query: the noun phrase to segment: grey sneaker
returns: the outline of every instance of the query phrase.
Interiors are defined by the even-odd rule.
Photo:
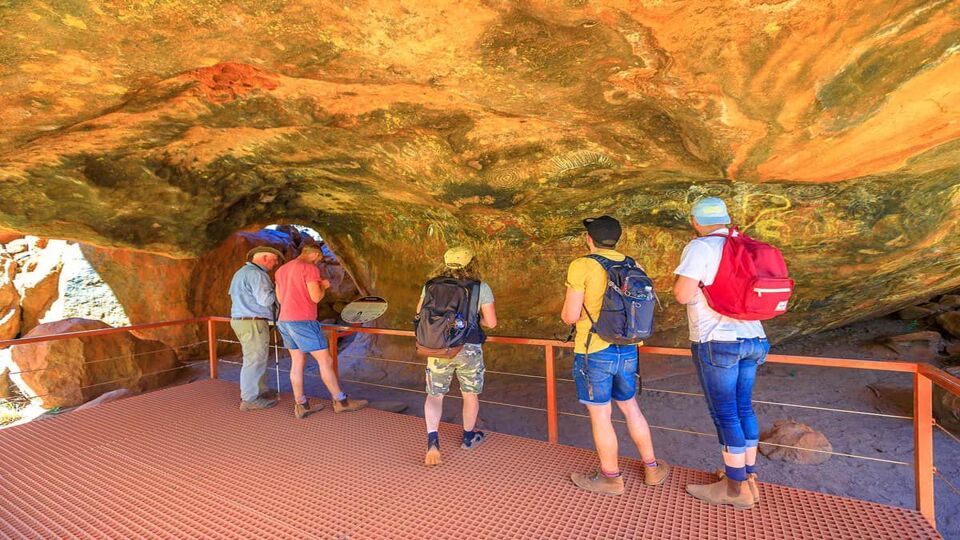
[[[483,442],[486,438],[484,432],[475,430],[469,440],[463,440],[461,447],[463,449],[471,449],[475,448]]]
[[[240,405],[240,411],[248,411],[266,409],[273,407],[277,404],[277,400],[273,400],[258,398],[251,401],[242,401]]]

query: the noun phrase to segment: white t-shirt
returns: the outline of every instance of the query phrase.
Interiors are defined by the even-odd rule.
[[[766,337],[760,321],[746,321],[734,319],[717,313],[708,304],[702,291],[698,288],[692,300],[687,306],[690,340],[694,342],[721,341],[731,342],[741,338]],[[707,286],[714,282],[720,264],[725,238],[713,236],[695,238],[685,247],[678,267],[674,270],[674,274],[697,280]],[[710,234],[725,234],[729,231],[725,227]]]

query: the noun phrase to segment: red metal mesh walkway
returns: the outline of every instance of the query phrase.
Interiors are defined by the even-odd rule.
[[[664,488],[645,488],[636,461],[623,460],[627,490],[620,498],[580,492],[568,479],[570,471],[585,471],[595,466],[596,456],[589,451],[494,433],[477,451],[459,450],[459,426],[443,425],[441,431],[445,465],[428,469],[421,464],[425,432],[420,418],[369,410],[336,416],[328,406],[304,420],[295,420],[289,396],[275,409],[250,413],[237,411],[237,385],[222,381],[205,381],[160,391],[0,432],[0,534],[18,538],[334,538],[338,539],[485,538],[668,538],[672,539],[733,538],[939,538],[918,512],[772,485],[761,485],[763,502],[749,512],[704,505],[684,494],[685,483],[710,481],[706,473],[676,468]]]

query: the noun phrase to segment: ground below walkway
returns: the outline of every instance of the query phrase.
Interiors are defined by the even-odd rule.
[[[623,459],[627,490],[620,498],[580,492],[568,481],[570,471],[586,471],[595,465],[595,455],[588,450],[495,433],[476,451],[458,449],[459,427],[445,424],[441,430],[445,465],[429,469],[422,466],[423,427],[419,418],[372,410],[336,415],[329,406],[303,420],[295,420],[289,395],[273,410],[239,413],[236,384],[216,379],[188,384],[0,431],[0,534],[16,538],[335,538],[339,539],[484,538],[690,538],[937,538],[931,527],[914,511],[762,483],[763,502],[749,512],[704,505],[684,494],[685,483],[711,481],[708,474],[678,467],[664,487],[645,488],[637,461]]]

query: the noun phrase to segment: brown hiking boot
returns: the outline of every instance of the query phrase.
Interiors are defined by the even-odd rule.
[[[441,455],[438,447],[431,445],[428,449],[426,453],[424,463],[428,466],[442,465]]]
[[[267,409],[276,405],[278,401],[259,398],[251,401],[241,401],[240,410],[245,412],[249,411]]]
[[[323,409],[323,405],[320,403],[316,403],[312,405],[309,399],[304,403],[295,402],[294,407],[294,414],[297,419],[303,419],[308,415]]]
[[[345,398],[344,400],[338,401],[334,401],[333,404],[334,412],[336,413],[356,411],[362,409],[368,405],[368,400],[360,400]]]
[[[661,460],[657,460],[657,467],[652,467],[644,466],[645,477],[644,482],[647,486],[658,486],[663,484],[669,475],[670,467],[667,463]]]
[[[757,473],[748,473],[746,481],[752,496],[755,504],[760,502],[760,495],[758,487],[757,477]],[[715,472],[718,478],[725,479],[726,477],[725,469],[719,468]]]
[[[748,486],[745,486],[746,482],[741,482],[739,494],[732,496],[727,493],[728,479],[723,479],[712,484],[702,485],[687,485],[686,490],[689,494],[702,501],[709,504],[720,505],[731,505],[735,508],[740,509],[751,509],[754,503],[753,497]]]
[[[597,471],[591,475],[576,473],[571,473],[571,479],[576,486],[588,491],[609,495],[617,496],[623,494],[624,490],[624,482],[622,476],[611,478],[604,475],[599,471]]]

